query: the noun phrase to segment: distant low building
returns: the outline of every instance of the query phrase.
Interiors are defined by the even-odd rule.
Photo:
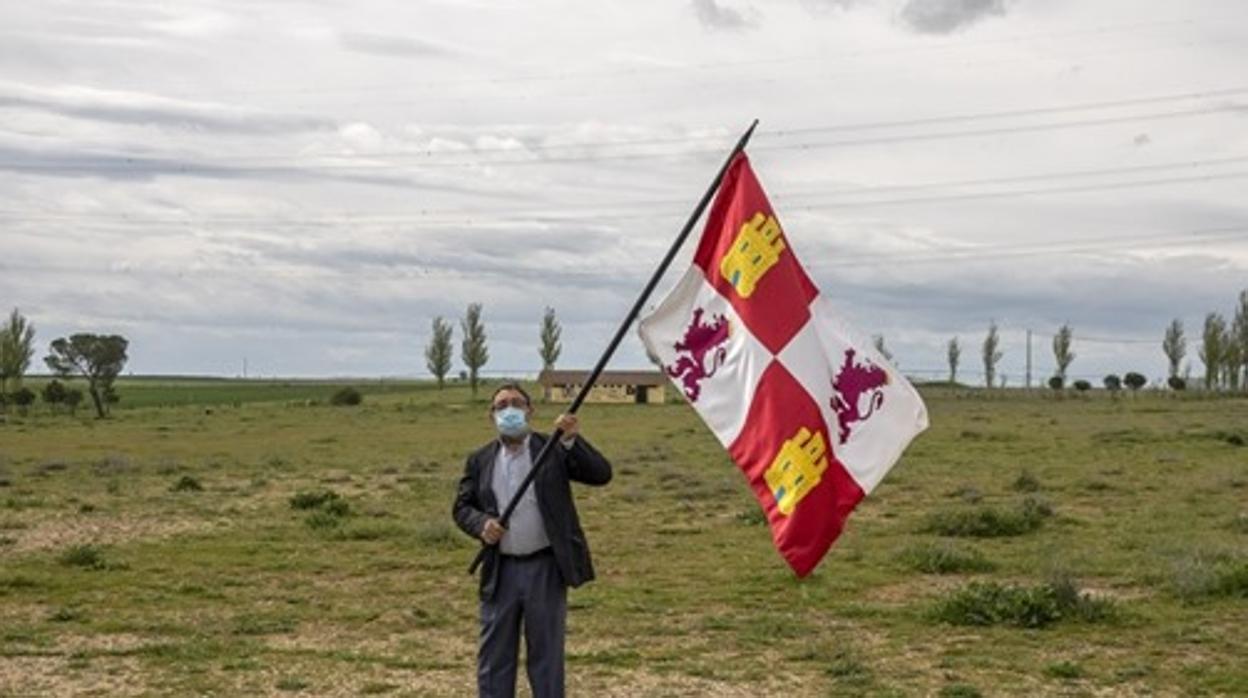
[[[586,398],[586,402],[611,403],[664,403],[666,396],[667,379],[659,371],[603,371]],[[574,399],[588,375],[589,370],[543,370],[537,380],[545,389],[548,399],[567,401]]]

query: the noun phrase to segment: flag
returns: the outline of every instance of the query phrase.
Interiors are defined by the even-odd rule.
[[[927,427],[927,411],[917,391],[873,345],[849,326],[828,297],[821,293],[803,269],[744,153],[733,159],[720,185],[692,265],[659,305],[639,322],[639,332],[648,351],[721,442],[744,475],[765,512],[776,548],[799,577],[809,574],[839,535],[850,512],[882,479],[914,437]]]

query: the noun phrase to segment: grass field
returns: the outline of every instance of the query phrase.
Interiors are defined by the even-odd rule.
[[[147,407],[238,405],[255,402],[275,402],[326,403],[335,388],[349,385],[368,395],[407,393],[434,388],[429,382],[397,379],[369,379],[356,381],[303,379],[243,380],[191,377],[136,377],[117,378],[115,387],[122,400],[111,408],[117,410]],[[26,380],[25,384],[37,393],[51,378],[38,377]],[[86,391],[86,382],[81,379],[67,381],[66,386]],[[85,396],[78,409],[88,413],[92,411],[89,396]]]
[[[810,578],[796,581],[776,554],[742,478],[686,405],[585,407],[584,431],[616,465],[609,487],[577,491],[600,579],[570,595],[569,691],[572,696],[1075,695],[1248,695],[1248,399],[1179,400],[1155,394],[1117,400],[936,391],[926,394],[933,424],[858,511],[838,544]],[[473,692],[476,585],[464,572],[476,548],[450,524],[449,507],[465,454],[492,436],[483,409],[460,386],[443,392],[406,383],[369,390],[360,408],[326,407],[332,387],[221,385],[149,385],[151,401],[123,385],[123,406],[108,420],[35,414],[0,425],[0,695],[360,695],[465,696]],[[558,409],[541,407],[544,422]]]

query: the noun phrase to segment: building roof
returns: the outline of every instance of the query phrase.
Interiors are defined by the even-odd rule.
[[[666,380],[662,373],[655,371],[602,371],[595,385],[615,385],[658,386],[666,384]],[[570,385],[581,385],[588,376],[590,370],[543,370],[537,379],[542,386]]]

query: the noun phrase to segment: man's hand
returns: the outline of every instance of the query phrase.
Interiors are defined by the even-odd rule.
[[[491,518],[486,521],[481,534],[481,538],[487,545],[495,545],[502,537],[506,530],[497,519]]]
[[[561,414],[555,421],[555,427],[563,432],[562,440],[566,442],[571,440],[579,434],[579,422],[576,415],[568,414]]]

